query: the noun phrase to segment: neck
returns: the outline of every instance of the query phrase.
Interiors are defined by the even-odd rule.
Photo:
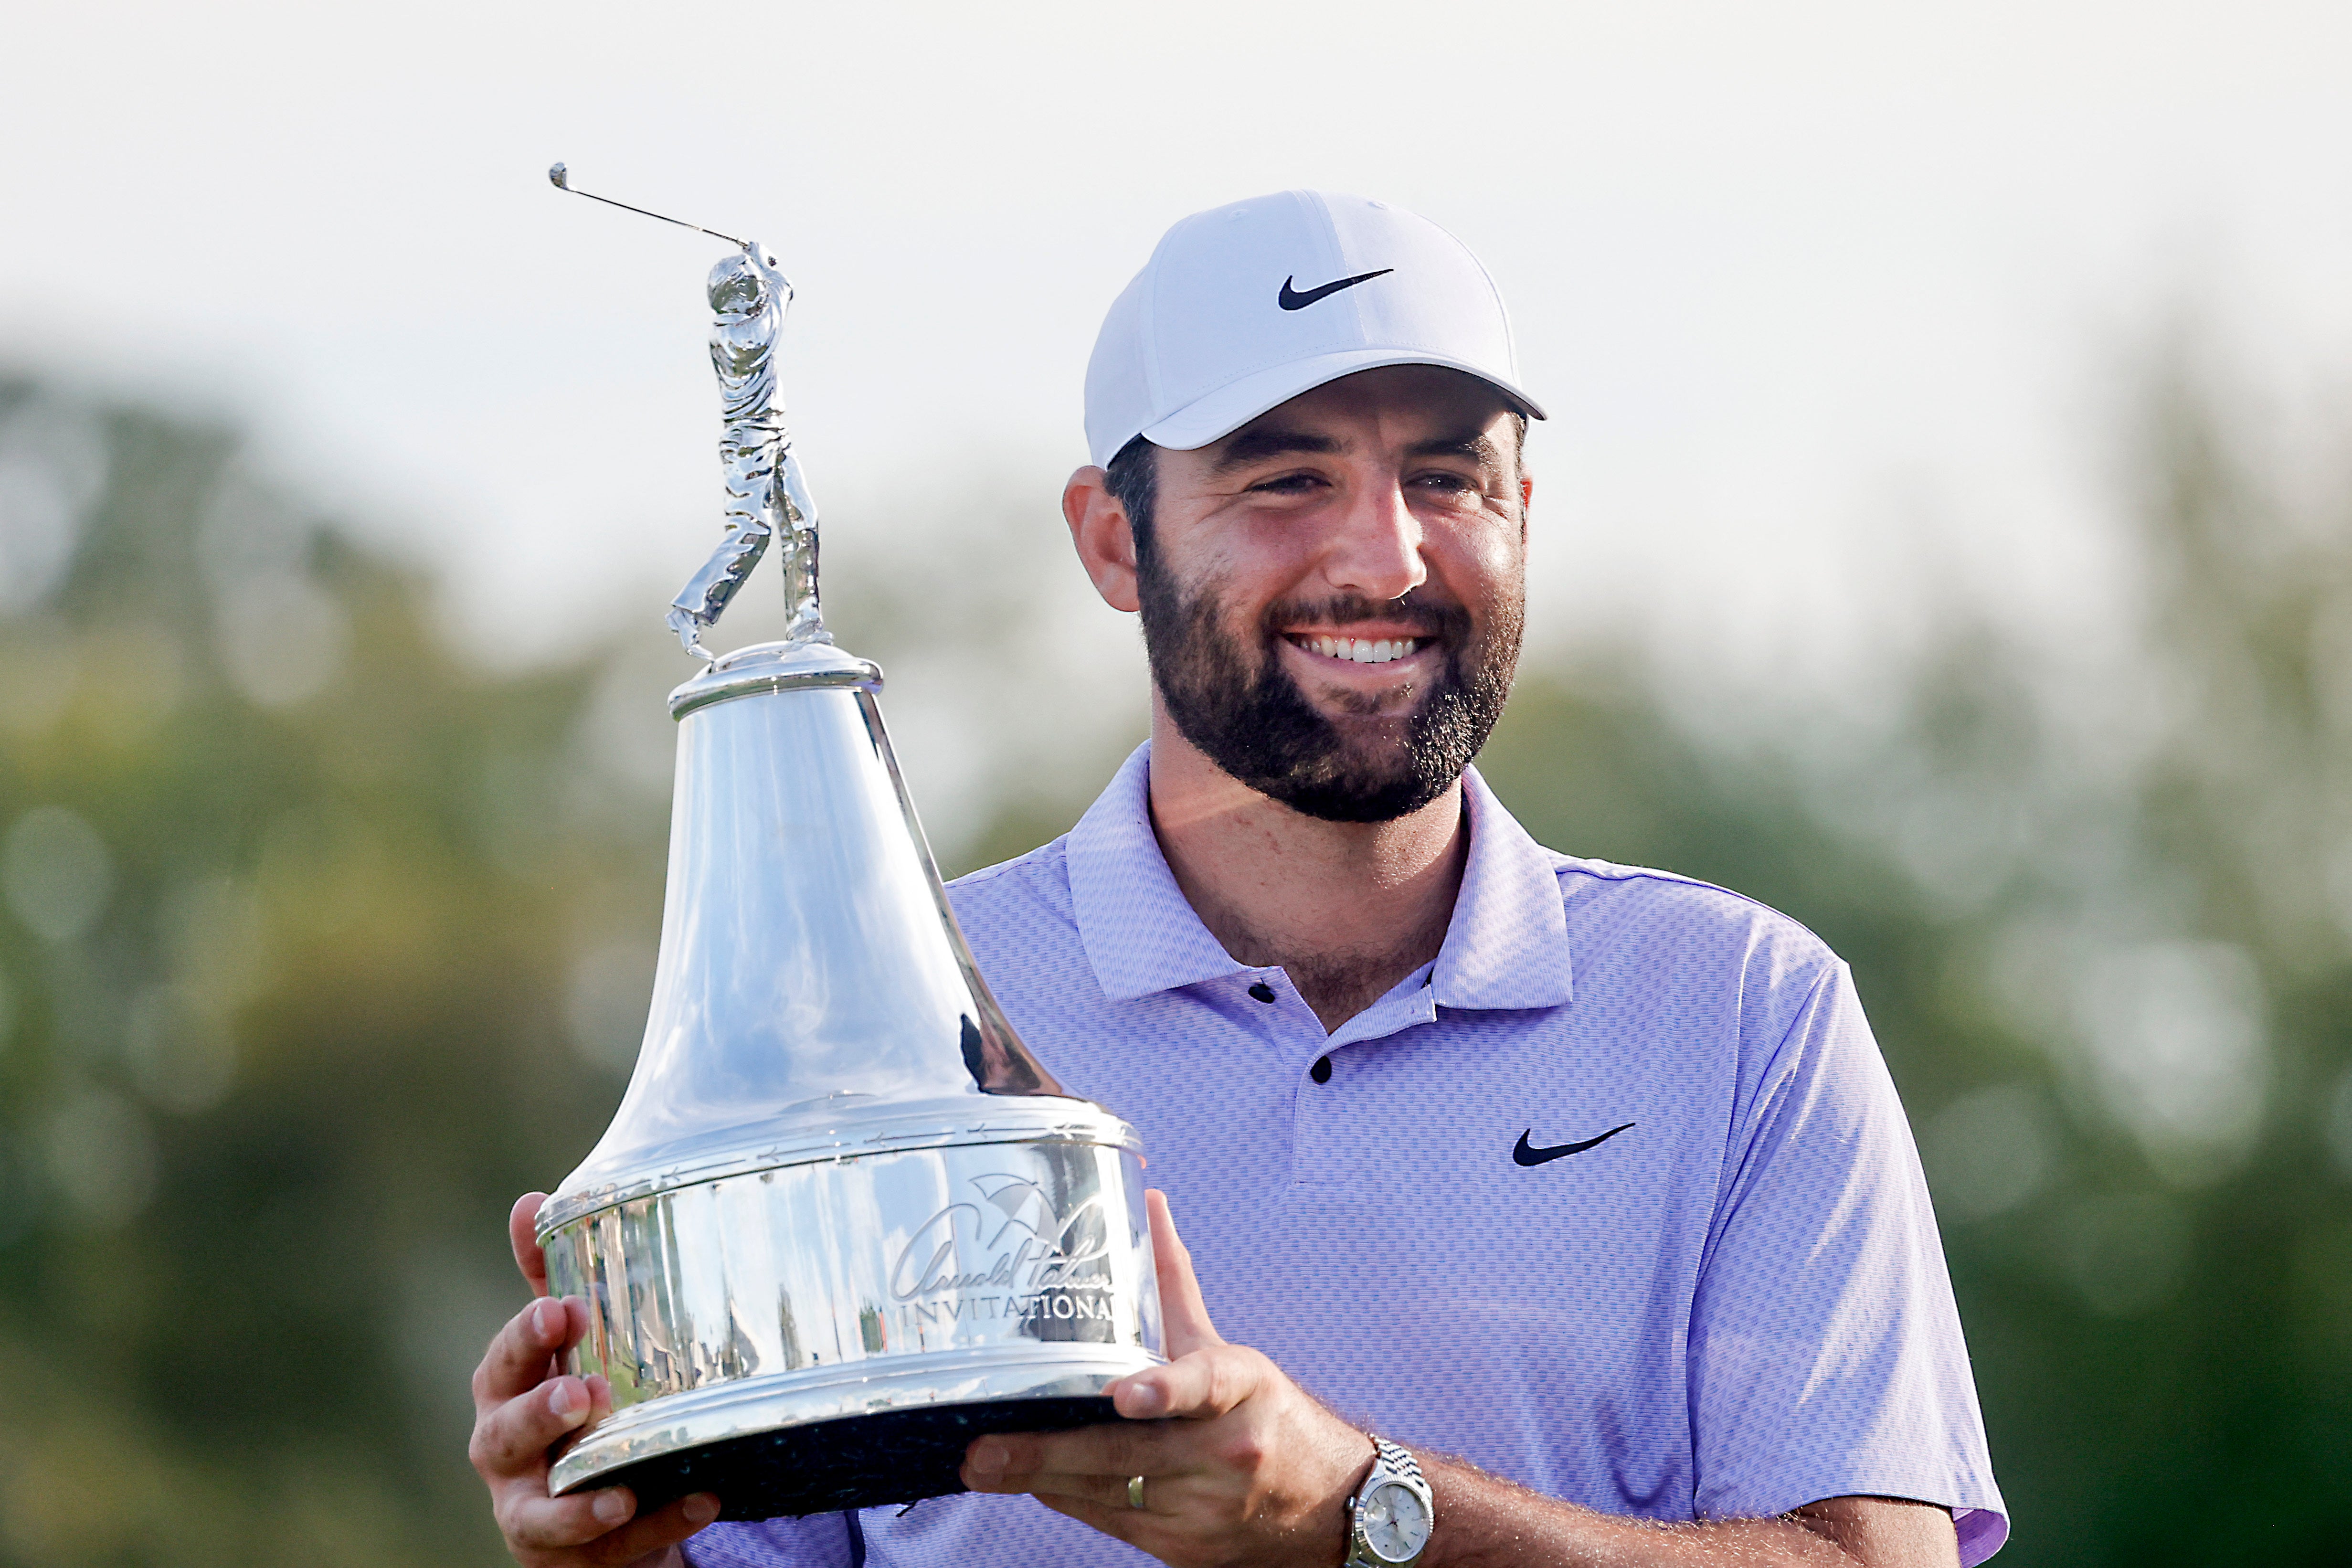
[[[1185,739],[1155,700],[1150,788],[1151,819],[1160,846],[1182,892],[1208,930],[1239,963],[1281,967],[1330,1032],[1438,954],[1452,914],[1468,850],[1459,782],[1426,805],[1400,818],[1376,823],[1329,822],[1303,815],[1234,780]]]

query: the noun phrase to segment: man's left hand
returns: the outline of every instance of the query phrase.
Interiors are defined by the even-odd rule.
[[[1180,1568],[1236,1568],[1251,1564],[1338,1564],[1346,1553],[1348,1502],[1375,1458],[1370,1441],[1302,1391],[1263,1353],[1223,1342],[1211,1322],[1189,1258],[1160,1192],[1147,1194],[1170,1363],[1120,1380],[1108,1391],[1124,1423],[1058,1433],[992,1435],[976,1439],[968,1449],[961,1479],[974,1491],[1034,1494],[1042,1503]],[[1142,1476],[1140,1509],[1131,1505],[1129,1481]]]

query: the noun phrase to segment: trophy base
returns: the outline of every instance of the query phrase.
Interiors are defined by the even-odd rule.
[[[1164,1363],[1137,1347],[1034,1344],[910,1356],[888,1371],[825,1368],[712,1386],[638,1404],[583,1434],[554,1462],[549,1480],[555,1495],[618,1484],[633,1488],[645,1512],[694,1491],[716,1492],[725,1519],[743,1521],[902,1503],[963,1489],[958,1472],[966,1446],[984,1433],[1058,1429],[1118,1420],[1105,1392],[1118,1378]]]
[[[596,1477],[594,1486],[626,1485],[635,1493],[641,1516],[692,1492],[710,1491],[719,1497],[721,1521],[750,1521],[901,1504],[966,1490],[959,1476],[963,1454],[973,1438],[992,1432],[1057,1430],[1118,1420],[1109,1399],[1097,1396],[1024,1399],[886,1411],[747,1435],[630,1465]]]

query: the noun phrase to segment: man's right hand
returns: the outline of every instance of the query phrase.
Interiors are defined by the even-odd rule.
[[[518,1265],[537,1298],[495,1336],[471,1381],[477,1414],[468,1456],[490,1490],[495,1515],[509,1551],[525,1568],[683,1568],[678,1544],[717,1517],[719,1500],[709,1492],[690,1495],[647,1517],[635,1519],[635,1497],[625,1487],[550,1496],[550,1446],[566,1433],[610,1412],[610,1387],[601,1376],[584,1379],[562,1373],[561,1357],[587,1330],[585,1302],[548,1299],[543,1255],[536,1242],[533,1224],[545,1194],[529,1194],[518,1201],[510,1215],[510,1236]]]

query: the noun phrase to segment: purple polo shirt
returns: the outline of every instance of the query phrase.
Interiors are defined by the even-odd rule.
[[[1533,842],[1473,771],[1465,779],[1471,847],[1440,956],[1329,1036],[1280,969],[1237,964],[1180,893],[1149,823],[1147,748],[1139,749],[1068,837],[953,884],[953,903],[981,966],[1016,1027],[1068,1089],[1109,1106],[1138,1127],[1224,1338],[1256,1348],[1349,1420],[1592,1510],[1671,1521],[1771,1515],[1827,1497],[1866,1493],[1937,1502],[1955,1510],[1963,1563],[1990,1557],[2008,1533],[1930,1204],[1904,1114],[1842,961],[1797,923],[1734,893],[1673,875],[1556,855]],[[960,1495],[895,1509],[708,1528],[687,1549],[696,1568],[814,1564],[1129,1564],[1150,1559],[1022,1497]]]

